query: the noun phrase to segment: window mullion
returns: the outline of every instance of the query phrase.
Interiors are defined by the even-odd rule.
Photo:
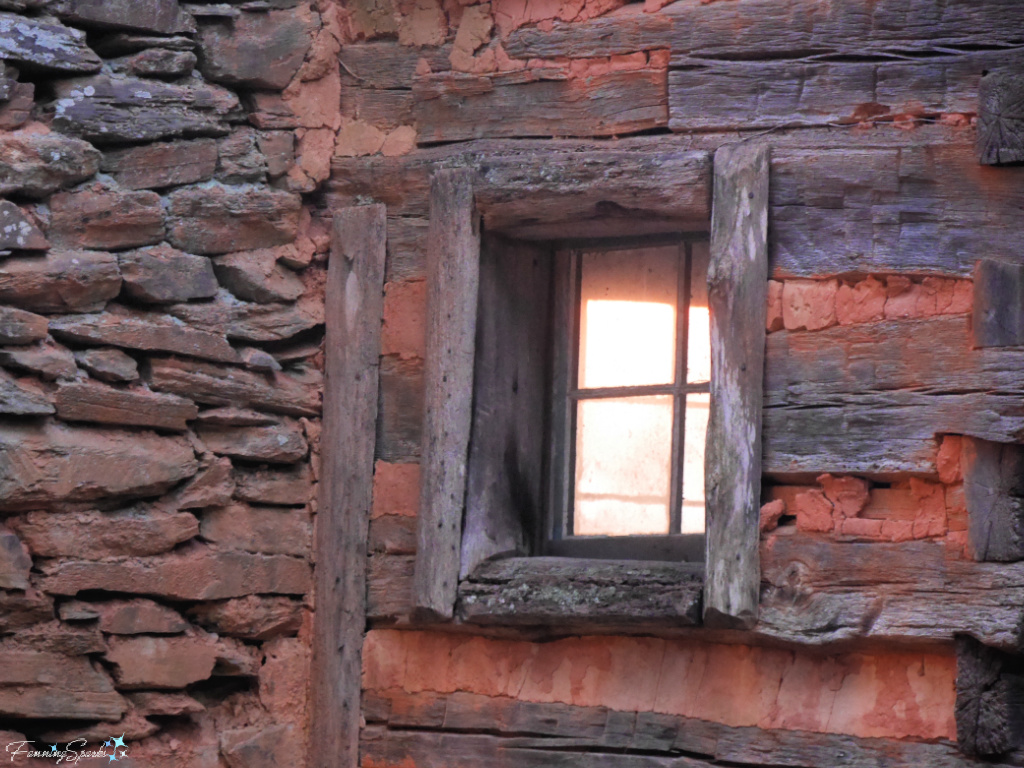
[[[683,467],[686,395],[678,389],[685,384],[687,367],[689,286],[690,278],[690,261],[691,245],[687,242],[679,244],[680,256],[676,310],[676,332],[677,336],[674,384],[677,390],[673,398],[673,419],[670,482],[670,503],[669,534],[677,534],[681,532],[681,525],[683,494]]]

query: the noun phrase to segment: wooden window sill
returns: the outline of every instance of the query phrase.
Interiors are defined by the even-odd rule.
[[[702,563],[615,560],[549,557],[517,557],[484,562],[459,584],[457,610],[460,621],[471,624],[516,627],[556,626],[561,630],[625,630],[633,632],[646,628],[700,626],[704,568]]]

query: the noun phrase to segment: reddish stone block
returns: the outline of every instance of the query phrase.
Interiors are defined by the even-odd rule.
[[[49,244],[43,234],[25,211],[9,201],[0,200],[0,250],[45,250],[49,248]]]
[[[62,188],[86,180],[95,174],[99,168],[100,154],[92,145],[79,139],[46,130],[35,130],[39,124],[32,124],[19,131],[0,135],[0,195],[23,195],[34,198],[42,198]]]
[[[423,358],[425,354],[426,281],[409,281],[411,282],[389,283],[385,286],[383,321],[381,333],[381,354],[386,355],[398,355],[403,358]]]
[[[78,373],[75,357],[70,350],[50,340],[46,340],[31,346],[0,349],[0,365],[24,370],[36,375],[45,380],[67,380],[75,378]]]
[[[49,322],[46,317],[12,307],[0,306],[0,343],[6,344],[23,345],[46,338],[48,331]]]
[[[286,554],[309,558],[311,553],[312,524],[308,512],[288,508],[252,507],[242,504],[236,504],[211,510],[204,514],[200,526],[200,532],[203,538],[224,548],[272,554]]]
[[[919,510],[913,524],[914,538],[922,538],[946,535],[947,525],[945,491],[942,485],[911,478],[909,482],[911,493],[919,503]]]
[[[836,315],[839,325],[848,325],[858,323],[874,322],[883,319],[886,297],[884,284],[873,276],[869,277],[852,285],[843,284],[838,287],[836,298]]]
[[[836,324],[836,296],[838,289],[838,280],[788,280],[784,283],[782,298],[784,327],[788,330],[820,330]]]
[[[150,191],[116,192],[110,190],[86,191],[56,194],[50,199],[51,221],[50,236],[54,243],[71,247],[113,249],[158,244],[164,237],[163,209],[158,195]]]
[[[780,499],[776,499],[763,505],[760,510],[760,518],[759,529],[762,534],[776,529],[779,521],[786,512],[786,505],[784,501]]]
[[[230,459],[204,456],[201,462],[201,470],[181,488],[162,500],[162,504],[172,509],[180,510],[229,505],[235,488]]]
[[[294,463],[307,457],[309,448],[300,426],[293,421],[289,420],[275,425],[252,427],[233,427],[210,425],[197,425],[196,431],[206,447],[214,453],[244,460],[277,463]]]
[[[129,600],[118,600],[99,602],[70,601],[62,604],[60,608],[61,618],[66,621],[97,620],[99,628],[103,633],[121,635],[150,634],[181,634],[189,628],[189,624],[175,611],[150,600],[136,598]]]
[[[93,377],[99,380],[111,382],[124,382],[133,381],[139,378],[136,361],[119,349],[107,348],[109,349],[93,349],[74,352],[74,360]]]
[[[936,459],[937,470],[941,482],[947,484],[957,483],[963,480],[961,463],[962,441],[961,435],[943,435]]]
[[[139,506],[113,512],[90,511],[70,512],[31,512],[23,518],[11,522],[35,555],[47,557],[77,557],[87,559],[133,555],[152,555],[167,551],[199,534],[199,523],[195,517],[186,513],[169,513],[154,507]]]
[[[855,537],[875,539],[882,538],[882,527],[884,521],[877,519],[858,518],[855,517],[842,519],[838,530],[842,535]]]
[[[217,293],[218,285],[211,262],[208,258],[185,253],[164,244],[123,253],[117,255],[126,295],[136,300],[148,303],[170,303],[212,297]]]
[[[200,625],[221,635],[252,640],[263,640],[296,634],[301,627],[303,616],[303,608],[300,602],[285,597],[259,596],[254,595],[237,599],[199,604],[188,610],[188,615]]]
[[[9,258],[0,263],[0,302],[36,312],[83,312],[101,310],[120,292],[122,283],[115,255],[103,252],[75,250],[50,251],[45,257],[27,257]]]
[[[179,637],[114,637],[110,639],[106,660],[114,665],[114,677],[119,690],[142,689],[181,689],[193,683],[208,679],[212,674],[217,658],[217,649],[213,639],[204,635],[191,635]]]
[[[29,576],[32,565],[31,557],[19,538],[11,531],[0,525],[0,589],[25,590],[29,588]]]
[[[792,512],[796,515],[798,529],[804,531],[828,532],[833,529],[833,506],[821,491],[813,489],[795,495]]]
[[[40,426],[11,423],[0,429],[0,452],[6,455],[8,471],[0,474],[0,502],[7,510],[44,507],[58,501],[90,501],[95,499],[155,495],[167,490],[178,482],[194,475],[198,467],[192,448],[183,438],[159,436],[151,432],[74,427],[51,423]]]
[[[304,287],[300,278],[293,272],[277,262],[276,249],[262,249],[218,256],[213,258],[213,268],[220,283],[239,299],[261,303],[270,303],[282,301],[292,301],[299,298],[304,292]]]
[[[312,474],[308,464],[303,463],[292,467],[273,467],[253,469],[246,467],[238,467],[234,469],[235,488],[234,497],[240,500],[263,504],[286,505],[304,505],[313,498],[314,486]]]
[[[200,254],[217,254],[243,250],[251,250],[286,244],[295,239],[301,203],[299,196],[289,192],[261,187],[215,187],[188,187],[176,190],[168,196],[169,229],[167,238],[172,244],[188,252]]]
[[[843,518],[856,518],[867,505],[870,499],[869,486],[868,482],[860,478],[850,476],[836,477],[828,474],[817,477],[817,482],[821,485],[826,497],[833,505],[836,524]]]
[[[883,538],[896,542],[908,541],[914,539],[914,521],[906,520],[882,520],[882,534]]]
[[[114,690],[109,677],[86,656],[72,656],[34,650],[0,650],[0,716],[21,718],[118,721],[127,710],[127,702]]]
[[[96,382],[73,382],[61,384],[57,392],[55,403],[58,417],[66,421],[79,421],[103,424],[150,427],[183,432],[188,427],[186,423],[197,415],[198,410],[194,403],[174,395],[152,392],[142,388],[128,390],[115,388]]]
[[[373,504],[371,517],[375,518],[385,515],[396,515],[415,516],[419,507],[420,484],[420,464],[397,464],[379,460],[375,464],[373,487]]]
[[[968,524],[968,513],[963,483],[945,487],[946,510],[948,530],[952,532],[966,531]]]
[[[211,139],[199,139],[191,141],[160,142],[104,152],[100,169],[114,176],[120,186],[130,189],[156,189],[204,181],[212,178],[217,162],[216,142]]]
[[[782,330],[784,326],[782,303],[783,283],[779,281],[769,280],[768,285],[768,297],[766,319],[766,329],[769,333]]]

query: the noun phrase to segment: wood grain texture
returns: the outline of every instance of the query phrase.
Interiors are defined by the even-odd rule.
[[[1024,161],[1024,65],[1017,61],[1006,65],[1004,70],[988,72],[981,79],[978,91],[978,122],[977,153],[980,164],[999,165]]]
[[[940,542],[864,543],[839,542],[816,535],[779,535],[767,539],[761,550],[764,583],[757,636],[813,645],[868,639],[891,643],[951,642],[956,634],[968,634],[991,646],[1009,650],[1024,648],[1024,567],[1020,563],[1006,564],[976,563],[963,558]]]
[[[540,757],[551,759],[550,765],[579,767],[666,766],[751,765],[765,767],[787,766],[791,768],[833,766],[848,768],[961,768],[991,764],[963,755],[955,744],[948,742],[926,743],[875,738],[862,738],[797,730],[768,730],[751,727],[734,727],[679,716],[552,703],[538,703],[459,692],[447,694],[390,691],[367,691],[364,712],[369,726],[363,735],[362,752],[380,766],[415,765],[461,766],[538,764]],[[453,762],[436,762],[445,747]],[[541,753],[520,764],[520,756]]]
[[[385,253],[385,207],[375,205],[336,211],[326,291],[326,351],[322,444],[331,448],[324,451],[321,467],[316,543],[316,610],[313,630],[311,760],[317,768],[357,767],[360,716],[361,649],[366,620],[366,552],[373,479],[374,436],[376,418]]]
[[[415,99],[414,113],[419,143],[502,137],[561,136],[609,136],[663,127],[668,123],[666,73],[663,69],[612,72],[584,79],[540,79],[530,71],[490,77],[470,75],[434,75],[417,78],[412,89]]]
[[[975,347],[1004,347],[1024,345],[1024,264],[1012,263],[990,259],[980,259],[975,266],[972,327],[972,340]]]
[[[944,52],[951,48],[994,48],[1016,46],[1024,37],[1024,18],[1014,0],[809,0],[746,0],[740,3],[705,4],[697,0],[680,0],[662,11],[674,21],[671,45],[673,66],[684,65],[695,59],[770,59],[808,55],[836,55],[858,57]]]
[[[543,516],[543,472],[549,359],[548,348],[550,313],[548,307],[553,257],[547,248],[489,235],[484,240],[480,258],[480,281],[472,424],[460,577],[465,578],[480,562],[497,555],[530,554]]]
[[[713,206],[708,277],[708,301],[711,319],[711,402],[705,458],[706,532],[706,568],[703,612],[705,625],[751,627],[757,619],[759,577],[758,544],[761,468],[761,433],[765,339],[764,307],[767,301],[768,259],[767,248],[769,151],[765,145],[742,143],[721,147],[715,154]]]
[[[522,27],[510,33],[504,44],[505,51],[511,58],[520,59],[588,58],[627,54],[643,51],[670,48],[673,20],[668,15],[635,13],[627,15],[599,17],[580,22],[557,22],[547,31],[534,27]]]
[[[969,438],[963,441],[962,460],[964,491],[968,514],[968,546],[974,560],[1008,562],[1024,560],[1024,446],[1003,444]]]
[[[1009,67],[1024,69],[1024,50],[970,52],[933,58],[878,62],[820,61],[813,59],[777,61],[707,61],[669,72],[669,126],[673,131],[766,129],[787,126],[829,125],[891,120],[896,116],[935,117],[947,113],[974,113],[977,109],[979,83],[983,82],[982,73],[991,69]]]
[[[999,254],[1014,254],[1024,234],[1024,219],[1018,214],[1024,205],[1024,168],[991,168],[978,165],[971,147],[966,142],[902,147],[863,147],[826,150],[773,147],[770,226],[772,266],[774,275],[814,276],[862,272],[937,273],[970,277],[976,260]]]
[[[469,169],[442,169],[432,178],[427,263],[427,303],[421,486],[414,595],[417,608],[426,618],[451,619],[459,575],[463,510],[466,497],[467,462],[472,413],[473,379],[479,281],[480,229],[473,197],[474,172]]]
[[[957,727],[957,742],[967,754],[985,756],[998,756],[1024,746],[1024,664],[1020,657],[987,647],[969,636],[959,636],[957,640],[957,695],[955,708]]]
[[[386,461],[400,463],[415,462],[420,458],[423,427],[424,364],[422,360],[412,359],[404,360],[396,356],[382,357],[380,369],[379,414],[377,425],[376,457]]]
[[[572,558],[526,557],[504,559],[483,563],[460,584],[458,610],[460,619],[469,623],[526,627],[533,626],[553,626],[559,631],[582,631],[589,625],[606,629],[612,624],[636,630],[643,625],[690,626],[699,624],[703,569],[702,564],[599,560]]]
[[[541,148],[511,156],[479,156],[474,160],[479,170],[476,199],[487,230],[511,232],[517,238],[563,239],[567,237],[632,236],[643,234],[640,228],[658,226],[668,231],[707,230],[710,219],[712,166],[710,153],[670,147],[641,152],[605,148],[571,152]]]
[[[1012,347],[971,349],[969,317],[962,315],[834,327],[818,332],[777,332],[767,337],[764,426],[764,471],[774,474],[849,472],[884,475],[898,473],[934,474],[938,434],[962,434],[999,442],[1016,442],[1024,438],[1024,350]]]

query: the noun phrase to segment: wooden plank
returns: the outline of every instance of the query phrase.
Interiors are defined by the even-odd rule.
[[[385,515],[370,520],[369,533],[369,543],[368,552],[377,553],[407,555],[414,554],[416,550],[417,532],[416,517],[401,515]]]
[[[1024,665],[1019,657],[986,647],[970,636],[957,637],[957,691],[956,706],[957,740],[963,751],[972,755],[997,756],[1024,746]]]
[[[432,181],[427,267],[428,281],[424,383],[424,412],[417,558],[414,585],[415,606],[426,618],[451,619],[458,584],[463,512],[466,495],[466,472],[472,412],[473,381],[480,253],[480,228],[473,197],[474,172],[469,169],[446,169],[438,171]]]
[[[383,131],[389,131],[403,125],[412,124],[413,95],[409,90],[383,90],[346,86],[342,86],[340,99],[342,114],[346,117],[366,122]]]
[[[480,257],[480,281],[472,425],[460,576],[464,578],[482,561],[498,555],[528,555],[535,547],[543,514],[543,473],[549,357],[548,348],[550,318],[549,299],[553,257],[547,248],[491,236],[484,239]]]
[[[414,84],[416,126],[420,143],[459,141],[488,137],[583,136],[610,136],[664,127],[668,121],[666,73],[663,69],[612,72],[583,79],[539,79],[534,71],[489,77],[469,75],[441,75],[418,78]]]
[[[979,84],[986,70],[1005,67],[1024,68],[1024,51],[1015,49],[1004,51],[984,51],[905,61],[869,62],[835,62],[808,60],[766,61],[710,61],[669,72],[669,127],[674,131],[767,129],[785,126],[829,125],[891,120],[897,116],[934,117],[947,113],[974,113],[977,108]]]
[[[560,630],[598,624],[604,629],[616,624],[635,632],[638,627],[651,625],[686,626],[699,624],[703,569],[702,564],[599,560],[574,558],[520,557],[484,562],[460,584],[458,610],[461,620],[471,623],[510,626],[556,626]]]
[[[426,249],[429,221],[424,217],[402,217],[394,216],[388,218],[388,257],[385,275],[386,282],[397,282],[426,279]]]
[[[413,614],[413,578],[416,557],[409,555],[375,554],[370,557],[368,562],[367,619],[372,622],[392,624],[398,622],[409,622]]]
[[[968,143],[910,147],[867,147],[830,150],[773,148],[771,199],[771,262],[774,275],[804,276],[872,272],[937,273],[970,277],[977,259],[1005,253],[1012,261],[1024,234],[1024,219],[1018,214],[1024,206],[1024,168],[994,168],[979,166]]]
[[[1024,646],[1024,565],[977,563],[964,559],[940,542],[918,541],[893,544],[878,542],[840,542],[811,534],[777,535],[767,539],[761,550],[764,583],[757,635],[803,644],[822,645],[844,641],[874,639],[888,643],[951,642],[956,634],[969,634],[987,644],[1011,651]]]
[[[476,196],[487,230],[511,232],[518,238],[534,237],[562,239],[573,236],[636,236],[644,225],[665,224],[670,231],[707,230],[710,219],[712,170],[710,153],[669,147],[642,152],[606,148],[587,151],[539,150],[510,157],[478,157],[480,172]]]
[[[627,14],[605,16],[580,22],[557,22],[547,31],[534,27],[525,27],[512,31],[503,44],[506,54],[515,59],[591,58],[625,54],[658,49],[669,49],[671,42],[673,22],[670,16],[659,14],[631,13]]]
[[[964,491],[968,515],[969,550],[974,560],[1008,562],[1024,560],[1024,447],[968,438],[963,441],[962,462],[964,477]]]
[[[1024,68],[1018,60],[1003,71],[988,71],[981,79],[978,91],[978,130],[976,150],[980,163],[990,165],[1000,165],[1024,161]]]
[[[860,57],[943,52],[954,47],[994,49],[1019,45],[1024,36],[1024,19],[1015,0],[819,0],[745,0],[741,3],[719,3],[706,5],[698,0],[681,0],[661,11],[674,20],[671,48],[673,65],[684,65],[694,58],[715,59],[778,59],[810,54]]]
[[[423,360],[403,360],[396,356],[382,357],[380,369],[379,416],[377,423],[376,457],[385,461],[400,463],[416,462],[420,455],[423,420]]]
[[[972,329],[972,338],[975,347],[1003,347],[1024,345],[1024,264],[1017,264],[991,259],[980,259],[975,266]]]
[[[342,80],[345,85],[357,85],[364,88],[387,89],[410,89],[416,74],[417,67],[421,59],[425,60],[433,73],[449,69],[451,46],[429,47],[412,47],[393,41],[375,41],[364,43],[346,43],[337,54],[342,67]]]
[[[761,467],[761,431],[765,340],[764,308],[767,301],[768,258],[767,245],[769,150],[755,142],[722,146],[715,154],[713,207],[707,294],[711,319],[711,402],[705,459],[706,519],[706,569],[703,612],[705,625],[747,627],[756,623],[760,577],[758,550]]]
[[[331,448],[323,453],[319,486],[319,514],[315,546],[317,607],[313,630],[311,760],[316,767],[358,766],[358,738],[360,722],[361,652],[366,616],[366,550],[373,481],[374,433],[376,419],[385,251],[385,207],[376,205],[336,211],[326,290],[326,352],[322,443]]]

